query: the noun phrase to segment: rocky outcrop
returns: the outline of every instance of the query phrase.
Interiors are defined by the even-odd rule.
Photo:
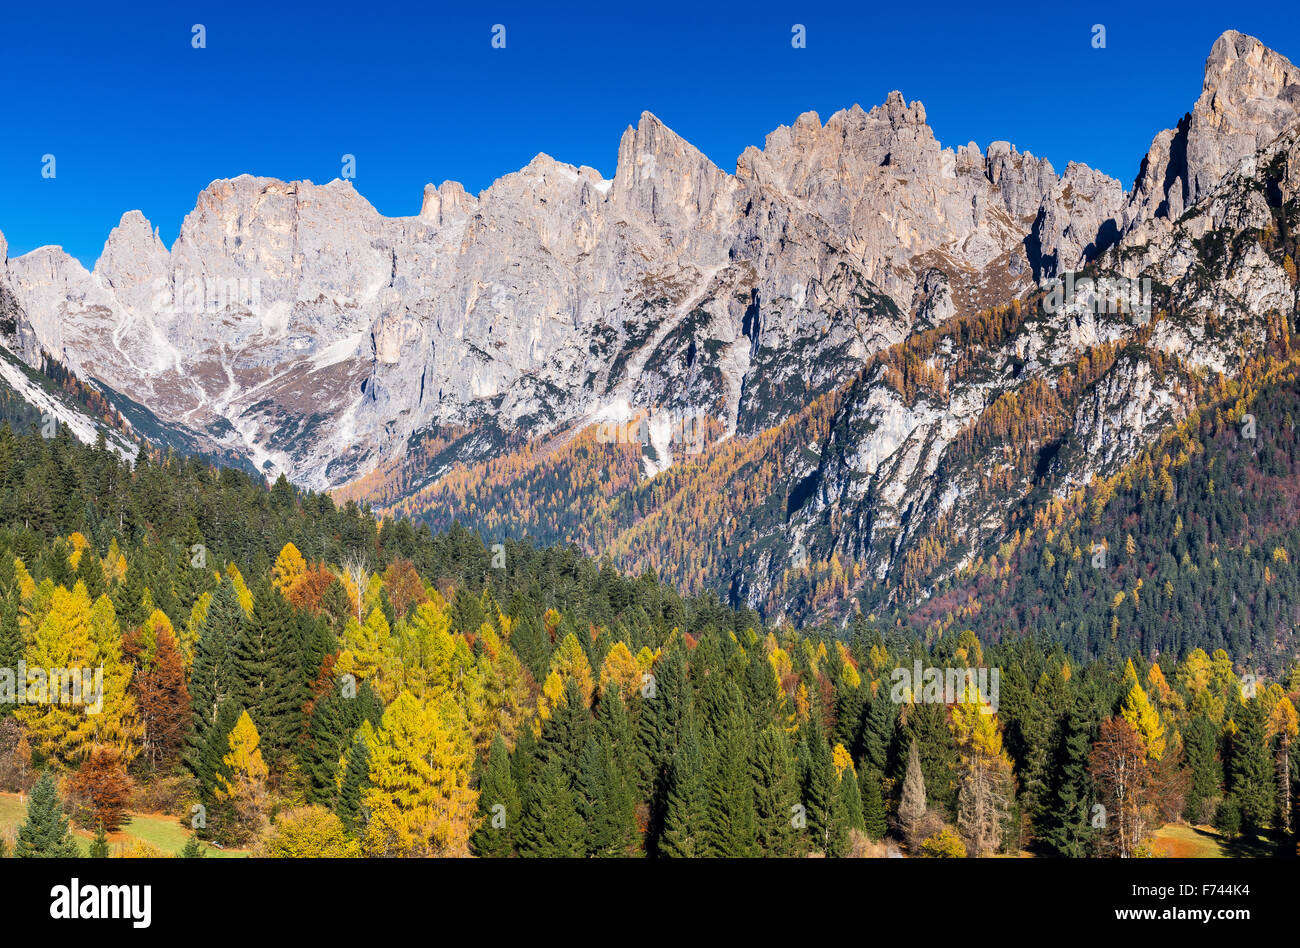
[[[1215,41],[1206,63],[1203,89],[1191,112],[1174,128],[1157,134],[1141,168],[1123,215],[1123,231],[1141,240],[1177,221],[1185,211],[1202,200],[1223,177],[1300,120],[1300,69],[1253,37],[1229,29]]]

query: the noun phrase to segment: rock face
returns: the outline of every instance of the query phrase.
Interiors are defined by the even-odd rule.
[[[1300,69],[1253,37],[1229,29],[1214,44],[1206,63],[1203,89],[1192,111],[1173,129],[1163,131],[1153,140],[1123,214],[1123,232],[1145,236],[1172,224],[1217,185],[1219,181],[1300,119]]]
[[[541,443],[587,424],[649,410],[659,419],[706,418],[714,439],[765,432],[856,377],[817,459],[800,453],[780,460],[798,494],[765,546],[767,562],[733,562],[733,598],[761,605],[785,564],[775,551],[798,540],[851,559],[882,580],[940,523],[969,535],[968,554],[1005,525],[1004,510],[981,508],[975,487],[991,477],[1014,480],[997,457],[962,453],[992,404],[1032,382],[1055,391],[1065,370],[1099,346],[1133,342],[1083,396],[1058,407],[1074,434],[1044,448],[1037,473],[1067,487],[1122,464],[1152,432],[1177,420],[1188,404],[1180,372],[1232,369],[1240,351],[1259,352],[1274,314],[1295,312],[1295,283],[1279,256],[1256,242],[1217,239],[1265,226],[1295,192],[1300,72],[1251,37],[1228,31],[1212,46],[1200,99],[1176,128],[1157,135],[1131,194],[1116,180],[1072,161],[1059,176],[1050,163],[1004,142],[943,148],[926,122],[925,108],[894,91],[880,107],[802,115],[741,155],[729,174],[647,112],[622,135],[614,179],[542,155],[474,197],[453,181],[426,187],[418,216],[386,219],[344,181],[320,185],[246,176],[209,184],[168,249],[139,212],[124,214],[92,272],[54,247],[8,261],[0,286],[17,318],[4,343],[31,363],[41,348],[208,444],[315,489],[354,483],[371,471],[401,469],[399,492],[410,495],[453,464],[492,458],[508,444]],[[1148,331],[1083,299],[1031,318],[978,354],[945,341],[915,364],[962,381],[935,393],[901,391],[883,364],[858,377],[871,356],[964,316],[1016,301],[1031,306],[1039,282],[1086,266],[1120,276],[1157,278],[1177,314]],[[646,475],[682,459],[670,444],[657,445]],[[435,465],[410,447],[424,440],[442,445]]]
[[[947,280],[947,303],[926,306],[926,321],[990,304],[1029,289],[1041,262],[1028,249],[1049,246],[1052,267],[1076,265],[1094,245],[1097,225],[1119,184],[1074,165],[1059,179],[1049,164],[1006,144],[943,150],[925,121],[924,107],[893,92],[881,107],[838,112],[823,126],[811,112],[740,157],[736,174],[728,174],[647,112],[622,136],[614,180],[540,156],[474,198],[453,182],[427,187],[418,217],[385,219],[344,181],[321,185],[245,176],[206,187],[169,250],[138,211],[122,216],[92,273],[57,248],[44,248],[13,262],[13,281],[41,344],[81,373],[251,459],[261,469],[315,488],[335,487],[401,455],[410,438],[453,428],[493,432],[474,443],[481,454],[505,437],[535,437],[611,412],[648,408],[677,417],[707,414],[726,432],[753,433],[773,424],[847,378],[868,354],[902,340],[911,329],[917,280]]]

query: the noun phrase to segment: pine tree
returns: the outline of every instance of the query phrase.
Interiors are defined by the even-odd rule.
[[[514,852],[514,834],[520,818],[521,804],[510,770],[509,752],[502,737],[498,732],[492,743],[486,765],[478,783],[479,796],[478,811],[480,822],[470,840],[471,851],[476,855],[483,857],[506,857]]]
[[[704,759],[692,724],[687,724],[667,773],[662,835],[656,847],[656,854],[676,858],[694,858],[704,855],[704,837],[708,800],[704,785]]]
[[[523,807],[516,844],[519,854],[524,857],[567,858],[582,856],[585,851],[584,830],[577,812],[574,796],[559,760],[555,759],[544,764],[538,772]]]
[[[1189,786],[1185,804],[1185,816],[1193,824],[1207,822],[1212,814],[1212,806],[1222,794],[1223,770],[1219,755],[1218,731],[1206,713],[1202,711],[1192,718],[1184,733],[1184,750],[1189,778]]]
[[[603,857],[625,855],[636,840],[637,830],[632,792],[626,776],[618,769],[612,744],[606,738],[593,736],[588,739],[580,758],[575,797],[578,814],[586,831],[586,855]]]
[[[1258,698],[1245,703],[1234,718],[1237,728],[1231,738],[1228,771],[1229,789],[1240,810],[1244,832],[1260,833],[1269,826],[1275,805],[1273,765],[1265,737],[1265,723],[1260,702]]]
[[[178,855],[182,858],[203,858],[205,853],[196,835],[191,835]]]
[[[787,738],[779,727],[769,724],[759,732],[750,768],[752,782],[754,786],[755,837],[758,850],[762,855],[786,857],[796,854],[798,841],[793,823],[800,797],[794,774],[794,765]]]
[[[887,816],[881,786],[883,778],[877,771],[864,769],[859,783],[862,796],[862,806],[864,831],[871,840],[878,842],[883,839],[888,829]]]
[[[45,857],[62,858],[78,856],[78,849],[72,836],[51,774],[47,770],[30,791],[25,822],[18,828],[14,856],[21,858]]]
[[[89,848],[88,855],[91,858],[108,858],[110,854],[110,849],[107,834],[103,824],[101,822],[97,827],[96,834]]]

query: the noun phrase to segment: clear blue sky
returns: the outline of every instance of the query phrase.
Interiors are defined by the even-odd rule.
[[[1293,59],[1300,59],[1300,5],[1236,0],[1233,4],[1043,3],[1029,7],[934,0],[924,3],[611,3],[607,4],[371,2],[143,3],[128,13],[109,5],[10,1],[0,24],[0,224],[14,256],[44,244],[60,244],[90,266],[123,211],[140,208],[170,245],[198,192],[212,180],[246,173],[323,182],[338,177],[345,152],[357,156],[356,188],[386,215],[415,214],[426,182],[455,178],[475,193],[540,152],[613,175],[620,133],[647,109],[730,171],[743,148],[810,108],[825,117],[856,102],[869,109],[895,88],[925,104],[931,126],[945,146],[1006,139],[1054,162],[1084,161],[1130,184],[1152,136],[1192,107],[1212,41],[1227,27],[1250,33]],[[191,48],[191,26],[206,25],[207,49]],[[807,49],[791,48],[791,26],[806,25]],[[1106,25],[1107,48],[1091,48],[1092,25]],[[42,155],[55,154],[57,178],[41,178]],[[506,49],[491,49],[491,29],[506,25]]]

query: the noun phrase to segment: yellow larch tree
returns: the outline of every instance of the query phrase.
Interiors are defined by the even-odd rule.
[[[466,856],[479,794],[471,785],[472,752],[461,723],[447,718],[456,711],[453,704],[423,704],[408,692],[402,692],[386,709],[372,745],[370,759],[371,786],[363,794],[363,805],[369,816],[362,842],[364,851],[371,856]]]

